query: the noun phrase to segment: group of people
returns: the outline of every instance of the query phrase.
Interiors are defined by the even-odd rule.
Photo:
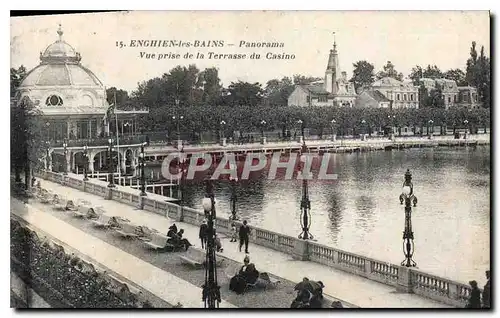
[[[490,308],[490,270],[487,270],[485,273],[487,280],[482,293],[482,298],[481,296],[481,292],[478,287],[477,281],[473,280],[468,283],[472,288],[470,297],[468,302],[465,308]]]
[[[243,293],[250,287],[265,288],[272,283],[268,274],[264,272],[260,273],[256,268],[254,264],[250,262],[248,255],[244,257],[244,264],[236,274],[231,278],[230,283],[229,289],[239,294]]]
[[[241,253],[243,245],[245,248],[245,253],[249,254],[248,248],[249,242],[249,238],[251,231],[250,227],[248,226],[248,222],[244,219],[243,223],[238,230],[234,221],[231,226],[231,237],[230,242],[237,242],[237,238],[239,238],[239,250]],[[199,232],[199,240],[200,238],[202,248],[204,248],[207,243],[208,235],[209,235],[207,221],[203,220],[202,224],[200,225]],[[223,252],[223,249],[220,238],[216,233],[214,234],[215,240],[215,245],[217,252]]]
[[[323,298],[323,292],[324,284],[320,281],[316,281],[310,280],[305,276],[302,281],[295,286],[294,290],[297,291],[297,296],[292,302],[290,308],[322,308]],[[339,304],[334,304],[337,306]]]
[[[192,247],[192,244],[185,238],[183,238],[184,230],[185,229],[182,229],[178,230],[176,225],[174,223],[173,225],[169,227],[169,231],[167,233],[167,243],[172,245],[176,248],[180,248],[185,249],[186,252],[191,245]]]

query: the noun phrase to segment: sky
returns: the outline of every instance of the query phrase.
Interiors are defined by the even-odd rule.
[[[136,89],[138,83],[161,75],[178,65],[196,64],[198,68],[217,67],[224,87],[237,80],[265,83],[271,79],[297,74],[323,77],[335,34],[341,70],[352,76],[353,63],[360,60],[366,60],[374,65],[377,73],[388,60],[392,62],[398,71],[407,76],[415,65],[435,64],[443,71],[452,68],[464,69],[472,41],[476,41],[478,49],[484,45],[486,54],[490,56],[490,20],[488,11],[270,11],[135,11],[123,12],[56,15],[10,18],[11,30],[11,66],[16,68],[22,65],[30,69],[39,64],[39,52],[58,39],[57,30],[60,23],[64,32],[63,39],[81,53],[82,59],[81,63],[93,71],[106,87],[115,87],[129,91]],[[224,41],[224,47],[165,47],[147,48],[130,47],[131,40],[174,40],[186,42],[203,41]],[[283,48],[253,48],[239,47],[240,41],[253,42],[282,42]],[[208,59],[208,52],[219,54],[246,54],[247,58],[242,60]],[[295,55],[295,59],[283,60],[266,59],[267,52]],[[204,53],[205,59],[183,59],[184,53]],[[180,53],[181,59],[158,59],[159,54]],[[140,58],[141,52],[157,54],[153,59]],[[248,59],[252,52],[260,54],[261,59]],[[119,48],[120,40],[127,46]]]

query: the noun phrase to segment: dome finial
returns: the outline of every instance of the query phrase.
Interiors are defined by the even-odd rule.
[[[336,49],[336,36],[335,38],[336,32],[333,32],[334,41],[333,48],[335,51]]]
[[[59,28],[57,32],[57,34],[59,35],[59,39],[61,42],[63,33],[62,29],[62,26],[60,22],[59,24]]]

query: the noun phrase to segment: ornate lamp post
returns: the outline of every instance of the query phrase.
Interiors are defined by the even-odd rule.
[[[225,128],[226,122],[223,120],[221,120],[220,123],[220,141],[223,146],[227,145],[226,144],[225,139]]]
[[[403,251],[405,256],[405,260],[401,264],[401,266],[412,267],[416,267],[416,262],[412,259],[414,251],[414,236],[412,228],[411,218],[412,210],[412,201],[415,208],[418,200],[417,199],[413,192],[412,174],[408,168],[405,174],[405,180],[403,184],[402,193],[400,196],[400,203],[405,205],[405,226],[403,234]]]
[[[298,126],[300,127],[301,133],[301,140],[300,142],[305,144],[304,131],[304,123],[300,118],[297,122]]]
[[[181,115],[182,116],[176,115],[178,116],[172,116],[172,119],[175,120],[176,120],[177,138],[177,148],[180,147],[181,142],[180,141],[180,120],[183,120],[183,116]],[[177,98],[176,101],[177,107],[179,102],[179,101]]]
[[[261,120],[260,124],[261,128],[261,143],[264,144],[265,142],[265,138],[264,131],[265,125],[268,123],[264,120]]]
[[[88,181],[87,171],[88,163],[89,165],[88,150],[88,146],[86,145],[85,144],[83,148],[84,150],[84,170],[83,168],[84,173],[84,177],[83,181]]]
[[[300,222],[302,229],[302,233],[297,237],[304,240],[313,239],[312,233],[310,235],[309,229],[311,224],[311,220],[310,207],[311,209],[310,201],[308,193],[308,183],[307,178],[303,175],[302,188],[301,211],[301,222]],[[300,153],[301,154],[300,158],[301,162],[304,162],[300,164],[299,169],[303,173],[303,169],[305,165],[305,162],[308,158],[305,154],[309,152],[305,142],[304,138],[302,146]]]
[[[144,171],[146,163],[145,162],[144,147],[146,144],[145,142],[141,144],[141,152],[139,153],[140,175],[140,196],[147,196],[147,194],[145,190],[145,173]]]
[[[332,137],[332,141],[335,141],[335,130],[336,120],[334,119],[331,120]]]
[[[68,140],[64,139],[63,144],[64,152],[63,150],[64,156],[64,161],[63,174],[66,175],[67,175],[67,152],[68,154],[67,145],[68,147],[67,141]]]
[[[47,171],[51,171],[51,164],[50,147],[50,141],[46,141],[46,169]]]
[[[468,130],[468,125],[469,121],[466,119],[465,121],[464,119],[465,131],[465,136],[467,136]]]
[[[390,136],[391,140],[394,133],[394,127],[395,117],[397,116],[393,115],[388,115],[388,118],[390,122],[391,127],[390,127],[391,129]]]
[[[110,138],[108,140],[108,150],[109,154],[108,159],[109,160],[108,167],[108,176],[109,180],[108,187],[111,188],[115,187],[114,181],[113,156],[112,154],[113,150],[113,140],[114,139]]]
[[[216,217],[215,200],[213,190],[213,184],[209,178],[206,182],[206,195],[202,202],[205,213],[208,217],[207,239],[206,250],[205,282],[203,286],[202,299],[205,303],[205,308],[218,308],[220,301],[221,303],[220,288],[217,282],[216,258],[215,249],[215,238],[214,221]]]
[[[232,221],[238,220],[238,218],[236,214],[236,203],[237,199],[236,190],[236,183],[238,182],[238,178],[237,177],[235,178],[230,177],[231,187],[231,195],[230,199],[231,207],[231,215],[230,220],[234,220]]]
[[[428,121],[428,132],[427,132],[429,137],[431,137],[433,133],[433,123],[434,123],[432,119]]]

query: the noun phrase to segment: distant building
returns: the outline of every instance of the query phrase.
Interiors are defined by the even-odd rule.
[[[297,85],[294,90],[289,96],[287,105],[291,106],[326,106],[349,107],[353,107],[357,96],[355,91],[354,84],[347,79],[347,72],[341,72],[339,65],[338,53],[336,48],[336,44],[334,41],[333,49],[330,50],[327,66],[325,73],[325,78],[323,82],[319,81],[312,83],[309,85]]]
[[[443,96],[445,108],[454,107],[478,108],[481,106],[478,101],[477,89],[473,87],[467,86],[458,86],[454,80],[440,78],[440,79],[422,78],[419,80],[429,92],[434,89],[440,88]]]
[[[389,77],[385,77],[375,81],[372,85],[371,90],[377,91],[379,92],[391,101],[391,109],[406,108],[419,108],[419,98],[418,87],[413,85],[411,82],[407,81],[403,82],[393,78]]]
[[[366,90],[358,94],[356,101],[356,107],[367,108],[391,108],[391,100],[389,99],[380,92],[376,90]]]

